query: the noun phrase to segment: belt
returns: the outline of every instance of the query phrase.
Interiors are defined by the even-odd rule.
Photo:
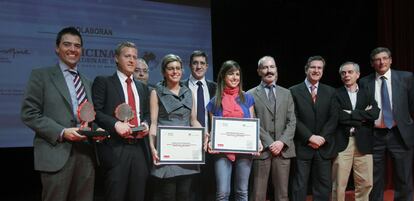
[[[138,143],[139,141],[139,139],[135,138],[124,138],[123,141],[125,144],[133,145]]]
[[[395,129],[397,126],[392,127],[391,129],[387,128],[375,128],[377,127],[373,128],[378,131],[387,131]]]

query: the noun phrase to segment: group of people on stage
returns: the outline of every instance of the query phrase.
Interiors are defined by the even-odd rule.
[[[92,201],[94,196],[95,169],[99,165],[103,173],[104,199],[110,201],[139,201],[144,200],[167,201],[211,200],[266,201],[269,181],[273,187],[274,200],[305,201],[311,183],[313,200],[328,201],[345,200],[345,192],[350,174],[352,169],[355,188],[355,200],[382,201],[385,184],[386,156],[390,155],[393,169],[394,201],[413,201],[413,194],[414,98],[414,73],[391,69],[392,59],[390,50],[380,47],[373,50],[370,56],[372,67],[377,71],[359,80],[361,67],[355,62],[345,62],[339,68],[339,73],[344,85],[336,89],[320,82],[326,65],[324,58],[320,56],[310,56],[304,68],[306,76],[304,81],[287,89],[277,85],[278,73],[275,58],[266,55],[258,61],[257,73],[262,78],[259,85],[245,92],[242,85],[242,69],[236,61],[228,60],[223,63],[218,74],[216,83],[205,78],[208,69],[207,56],[203,51],[194,51],[190,57],[191,76],[186,80],[182,79],[184,67],[180,57],[173,54],[165,55],[161,63],[162,80],[155,85],[148,86],[148,65],[138,57],[138,47],[132,42],[121,42],[115,49],[116,70],[112,76],[97,76],[92,83],[78,70],[83,44],[82,36],[75,27],[66,27],[59,32],[56,39],[56,52],[60,63],[50,67],[36,69],[32,71],[22,103],[21,116],[24,123],[35,131],[34,146],[35,169],[40,172],[42,187],[42,201]],[[157,126],[187,126],[205,128],[205,138],[206,164],[159,164],[157,141]],[[213,116],[237,118],[260,118],[260,131],[259,152],[250,154],[221,153],[212,149],[210,138],[211,120]],[[78,107],[85,102],[93,103],[96,116],[91,129],[109,132],[110,137],[102,136],[89,138],[79,133],[80,120],[78,114]],[[133,112],[133,117],[127,120],[118,119],[114,113],[122,102],[128,104]],[[143,129],[133,133],[138,126]]]

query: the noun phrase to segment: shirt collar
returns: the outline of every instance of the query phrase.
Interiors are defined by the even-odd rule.
[[[201,81],[205,87],[206,85],[205,77],[203,77],[203,78],[199,80],[195,79],[190,73],[189,81],[192,85],[197,86],[196,82],[197,83],[199,81]]]
[[[59,60],[59,66],[62,72],[72,70],[77,71],[77,66],[78,68],[77,64],[73,69],[71,68],[63,62],[64,61]]]
[[[309,88],[313,85],[308,81],[309,80],[305,78],[305,81],[304,81],[308,89],[311,89]],[[318,89],[319,83],[318,81],[314,86],[317,88],[315,89]]]
[[[261,84],[264,88],[270,84],[264,83],[266,82],[261,81]],[[272,86],[276,87],[276,82],[274,81],[269,85],[274,85]]]
[[[376,77],[376,80],[381,79],[379,78],[383,76],[387,79],[385,80],[390,80],[391,76],[391,69],[392,68],[388,69],[388,71],[383,75],[378,74],[377,72],[375,73]]]
[[[349,88],[345,86],[344,86],[347,91],[347,92],[352,93],[357,93],[359,91],[359,87],[357,83],[356,90],[355,91],[351,91],[350,88]]]
[[[117,74],[119,78],[122,82],[125,82],[128,77],[123,73],[121,71],[117,70]],[[133,77],[133,75],[129,76],[129,79],[130,77],[133,81],[134,80]]]

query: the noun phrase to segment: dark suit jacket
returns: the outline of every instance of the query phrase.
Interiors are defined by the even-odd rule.
[[[310,136],[314,134],[324,137],[326,141],[318,150],[322,157],[326,159],[331,159],[336,155],[335,140],[335,136],[338,116],[337,113],[337,108],[335,98],[335,89],[327,85],[320,83],[319,84],[316,103],[314,104],[312,100],[311,95],[304,82],[303,82],[290,88],[295,105],[296,123],[296,130],[294,140],[296,148],[296,154],[299,159],[311,159],[316,151],[308,145]]]
[[[217,86],[217,83],[206,79],[205,80],[207,84],[208,89],[210,97],[211,100],[215,95]],[[189,79],[187,79],[184,81],[184,85],[188,87],[189,87]],[[211,123],[209,123],[208,126],[208,131],[212,130],[211,129]],[[196,99],[197,94],[193,94],[195,97]],[[211,120],[210,118],[208,122],[211,122]],[[207,118],[209,118],[209,115],[207,115]]]
[[[413,73],[404,71],[391,70],[392,96],[392,104],[394,120],[396,121],[399,130],[404,143],[408,147],[414,146],[414,88]],[[375,95],[375,73],[373,73],[367,76],[366,76],[360,80],[360,86],[367,88],[370,92],[373,99]]]
[[[295,152],[295,148],[293,140],[295,132],[296,124],[296,119],[294,111],[294,104],[292,96],[289,90],[276,85],[276,111],[275,113],[269,104],[269,100],[267,97],[266,92],[263,86],[261,85],[249,90],[247,93],[253,95],[255,102],[254,106],[256,117],[260,119],[260,137],[264,147],[264,151],[257,158],[261,159],[265,159],[271,157],[272,155],[268,149],[265,149],[275,141],[278,140],[282,141],[285,145],[285,146],[281,154],[285,158],[291,158],[296,156]],[[275,130],[273,130],[271,135],[269,128],[272,123]]]
[[[66,141],[59,143],[58,140],[63,129],[65,128],[76,127],[76,118],[73,113],[72,108],[72,104],[68,87],[60,67],[58,65],[51,67],[36,69],[32,71],[23,99],[21,111],[21,117],[23,122],[28,126],[35,131],[34,144],[34,165],[36,170],[53,172],[58,171],[65,165],[70,155],[72,147],[72,143]],[[92,102],[91,95],[91,85],[90,81],[80,73],[81,80],[85,88],[86,94],[88,101]]]
[[[216,92],[217,84],[214,82],[206,79],[207,86],[209,91],[210,99],[214,97]],[[184,81],[185,86],[189,87],[189,79],[188,79]]]
[[[99,158],[102,165],[107,168],[111,168],[116,164],[125,144],[120,136],[115,132],[115,123],[118,121],[114,115],[115,108],[120,104],[125,102],[124,93],[119,79],[116,73],[111,76],[104,77],[100,76],[96,77],[93,84],[92,89],[94,104],[96,112],[96,123],[102,128],[110,132],[111,138],[105,140],[97,146]],[[140,112],[140,120],[150,122],[149,109],[149,94],[147,86],[140,82],[134,80],[139,95],[140,105],[139,104]],[[151,162],[149,147],[149,141],[148,136],[143,138],[145,147],[144,150],[146,158],[146,163],[150,168]]]
[[[345,150],[348,145],[350,133],[350,130],[353,126],[355,129],[355,135],[356,145],[360,153],[368,154],[372,153],[373,143],[373,133],[374,121],[378,118],[380,109],[379,109],[375,100],[370,94],[370,93],[361,87],[357,93],[357,98],[356,105],[354,110],[352,110],[352,105],[347,91],[345,87],[341,87],[337,89],[336,99],[338,103],[339,121],[336,138],[337,152]],[[370,104],[373,107],[369,110],[365,110]],[[353,111],[349,114],[343,110],[348,110]]]

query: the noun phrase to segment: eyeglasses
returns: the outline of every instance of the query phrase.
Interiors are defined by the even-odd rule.
[[[373,59],[374,62],[388,61],[390,58],[389,56],[384,56],[386,57],[378,58]]]
[[[202,61],[194,61],[193,60],[192,65],[202,65],[202,66],[206,65],[206,62]]]
[[[148,73],[149,72],[148,69],[141,69],[137,68],[136,67],[135,72],[142,73]]]
[[[168,71],[172,71],[174,70],[181,71],[182,69],[182,67],[181,66],[178,66],[174,67],[166,67],[167,72]]]

